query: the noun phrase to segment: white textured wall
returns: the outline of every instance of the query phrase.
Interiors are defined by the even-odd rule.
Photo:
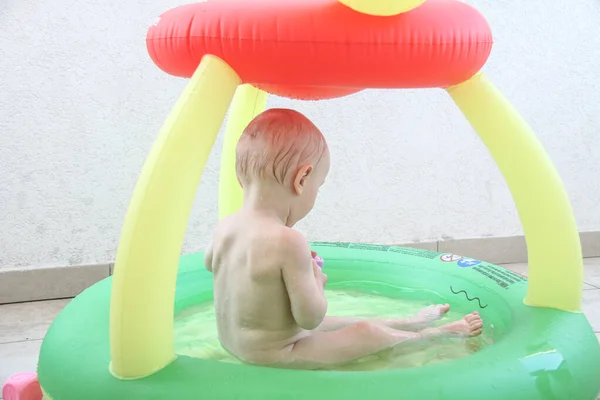
[[[147,26],[160,12],[185,1],[173,0],[80,0],[2,0],[0,10],[0,266],[61,265],[112,261],[124,216],[138,174],[160,126],[186,81],[159,72],[147,56],[144,42]],[[307,113],[328,136],[333,158],[332,174],[312,215],[300,226],[312,240],[343,240],[377,242],[401,242],[519,234],[521,230],[509,193],[484,147],[443,90],[420,91],[369,91],[335,101],[310,103],[271,98],[268,106],[293,107]],[[596,0],[471,1],[486,15],[494,31],[496,44],[485,71],[534,127],[566,183],[581,231],[600,230],[600,3]],[[184,252],[202,249],[216,220],[218,146],[206,169],[189,226]]]

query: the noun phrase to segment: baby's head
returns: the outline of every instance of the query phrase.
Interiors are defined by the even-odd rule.
[[[275,185],[284,188],[284,192],[293,197],[294,220],[302,219],[313,207],[319,187],[323,184],[329,170],[329,153],[325,139],[321,132],[307,117],[296,111],[288,109],[269,109],[253,119],[244,131],[237,145],[236,154],[236,173],[242,187],[246,189],[254,185]]]

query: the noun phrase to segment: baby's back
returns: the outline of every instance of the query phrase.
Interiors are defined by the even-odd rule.
[[[268,218],[241,214],[236,214],[223,220],[216,229],[213,242],[213,253],[212,266],[214,277],[214,298],[219,337],[224,348],[238,357],[249,362],[271,362],[267,358],[272,357],[274,350],[279,350],[290,344],[290,339],[303,332],[295,322],[291,312],[290,301],[283,281],[281,269],[285,255],[281,252],[279,244],[285,235],[283,230],[290,228],[280,226]]]

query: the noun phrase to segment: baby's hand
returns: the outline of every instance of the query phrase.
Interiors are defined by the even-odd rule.
[[[328,280],[328,276],[325,274],[321,272],[319,275],[318,280],[321,284],[323,289],[324,289]]]
[[[324,288],[326,284],[328,279],[327,275],[323,273],[321,267],[317,264],[315,260],[313,260],[313,270],[315,278],[322,288]]]
[[[317,256],[317,252],[313,250],[311,250],[311,255],[313,263],[313,270],[315,278],[321,285],[322,288],[324,288],[326,284],[328,279],[327,275],[322,272],[323,263],[323,259]]]
[[[311,256],[313,260],[314,261],[315,261],[320,268],[323,268],[324,260],[320,257],[318,256],[316,251],[311,250]]]

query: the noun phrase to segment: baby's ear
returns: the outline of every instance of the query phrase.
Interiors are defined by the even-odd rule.
[[[310,165],[304,165],[299,168],[294,178],[293,187],[295,194],[300,195],[302,194],[304,186],[305,186],[307,177],[309,176],[313,169],[313,166],[309,164]]]

